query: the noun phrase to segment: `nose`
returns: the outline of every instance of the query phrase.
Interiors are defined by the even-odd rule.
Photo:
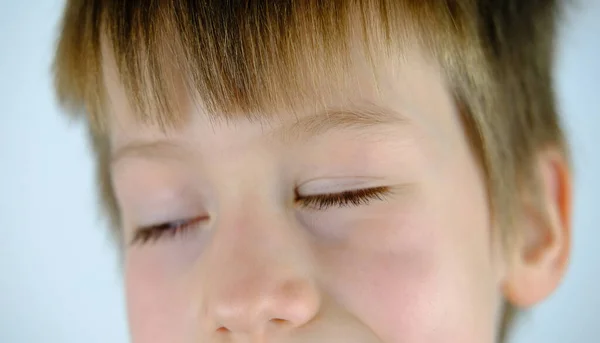
[[[276,280],[260,279],[253,275],[252,279],[248,278],[228,287],[215,297],[212,310],[212,315],[217,326],[217,331],[222,332],[257,334],[264,334],[270,331],[300,327],[309,322],[316,315],[319,301],[317,293],[312,290],[313,286],[304,280],[298,279]]]
[[[230,230],[223,228],[213,238],[210,260],[205,267],[209,273],[204,275],[205,303],[205,313],[209,318],[212,329],[222,334],[267,335],[271,332],[298,328],[310,322],[318,313],[321,305],[320,293],[314,279],[310,275],[308,265],[299,239],[279,230],[255,230],[247,224],[243,228]]]

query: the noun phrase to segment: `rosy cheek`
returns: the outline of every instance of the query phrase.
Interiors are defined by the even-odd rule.
[[[453,229],[435,222],[431,217],[412,212],[378,221],[370,222],[367,227],[355,231],[365,234],[356,236],[351,243],[335,250],[323,250],[320,254],[320,262],[324,268],[323,273],[328,289],[348,311],[370,327],[386,342],[443,342],[449,337],[459,338],[461,342],[470,342],[468,338],[481,337],[473,334],[472,312],[477,298],[475,284],[470,278],[468,264],[463,262],[461,254],[455,254],[457,246],[451,247],[444,232]]]
[[[330,262],[335,272],[329,274],[329,286],[347,309],[369,326],[387,342],[413,342],[423,338],[423,332],[432,332],[427,326],[438,321],[433,318],[439,310],[438,305],[443,295],[436,288],[436,277],[431,258],[414,250],[408,250],[404,252],[382,253],[363,250],[351,250],[337,254]]]
[[[162,259],[150,256],[154,254],[139,251],[128,254],[126,258],[126,292],[129,322],[133,343],[141,342],[146,343],[163,343],[184,341],[190,337],[192,328],[189,315],[190,302],[186,293],[182,291],[182,267],[171,259]]]

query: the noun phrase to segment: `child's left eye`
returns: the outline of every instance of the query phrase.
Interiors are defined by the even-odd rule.
[[[380,201],[385,200],[386,196],[390,194],[390,187],[379,187],[346,191],[332,194],[325,194],[306,196],[297,195],[296,199],[296,203],[305,208],[316,210],[324,210],[333,207],[346,207],[367,205],[372,201],[376,200]]]

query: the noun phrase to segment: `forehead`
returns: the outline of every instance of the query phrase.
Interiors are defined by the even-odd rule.
[[[319,116],[327,117],[330,123],[359,124],[361,120],[367,125],[386,120],[389,114],[404,121],[419,121],[428,120],[428,113],[447,113],[453,102],[442,70],[415,45],[406,49],[402,57],[393,58],[383,55],[366,56],[360,46],[349,51],[349,66],[342,71],[343,75],[322,74],[320,78],[313,75],[309,87],[299,87],[291,82],[286,92],[296,96],[287,103],[265,102],[250,112],[226,112],[222,113],[211,111],[203,100],[202,94],[195,93],[188,88],[182,72],[173,72],[168,82],[170,88],[169,97],[173,104],[172,113],[159,113],[157,107],[152,108],[140,116],[133,100],[127,91],[113,55],[107,50],[103,65],[103,72],[107,94],[109,119],[109,135],[115,148],[136,140],[149,141],[187,130],[192,123],[208,126],[246,121],[254,122],[270,131],[282,126],[294,126],[309,131],[322,129],[323,120],[319,120]],[[312,72],[307,68],[293,71],[301,77]],[[154,90],[148,88],[143,94],[150,98]],[[300,121],[304,125],[296,125]]]

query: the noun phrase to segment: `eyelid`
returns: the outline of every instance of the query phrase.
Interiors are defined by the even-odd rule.
[[[368,177],[332,177],[324,179],[325,178],[313,179],[305,182],[296,188],[296,194],[305,197],[323,194],[334,194],[357,190],[381,187],[384,181],[384,178]]]
[[[142,245],[149,242],[155,242],[167,235],[171,237],[192,230],[197,229],[195,228],[210,217],[206,216],[199,216],[193,218],[162,222],[157,224],[139,227],[135,231],[133,237],[130,242],[130,245],[140,244]]]

